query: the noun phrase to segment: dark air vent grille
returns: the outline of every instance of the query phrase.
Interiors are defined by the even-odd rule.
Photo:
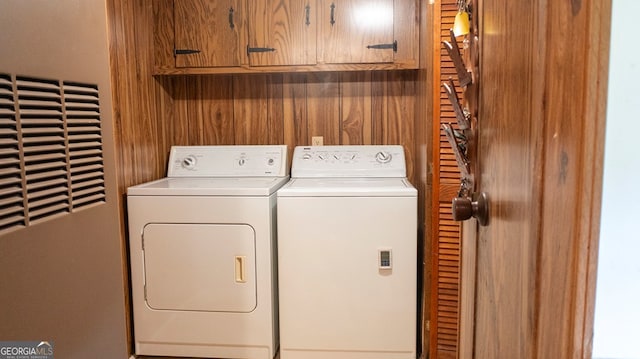
[[[10,75],[4,74],[0,74],[0,214],[0,233],[8,229],[24,227],[26,225],[24,209],[24,202],[22,186],[20,152],[18,128],[15,109],[13,81]]]
[[[99,95],[96,85],[19,76],[0,73],[0,233],[34,224],[98,204],[106,202],[105,190]]]

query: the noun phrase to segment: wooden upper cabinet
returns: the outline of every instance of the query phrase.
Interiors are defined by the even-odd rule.
[[[154,64],[155,74],[196,74],[219,73],[283,72],[376,70],[417,69],[419,64],[419,0],[153,0],[154,22]]]
[[[299,0],[263,0],[257,1],[249,0],[248,4],[249,10],[248,21],[249,43],[247,49],[250,66],[312,65],[316,63],[316,1],[312,0],[303,1]]]
[[[397,50],[397,43],[394,37],[394,0],[320,0],[320,25],[318,62],[330,64],[351,63],[392,63],[394,59],[395,49]]]
[[[174,2],[175,40],[174,50],[175,58],[175,66],[179,68],[202,67],[224,67],[241,66],[241,44],[239,31],[243,23],[243,0],[179,0]]]

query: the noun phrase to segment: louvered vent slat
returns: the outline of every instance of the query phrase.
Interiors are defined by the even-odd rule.
[[[35,173],[28,175],[27,174],[28,182],[28,183],[32,183],[38,181],[45,181],[53,178],[60,177],[66,177],[67,175],[67,171],[62,169],[58,169],[57,171],[51,171],[42,173]]]
[[[35,152],[25,157],[28,161],[33,163],[38,162],[42,162],[47,161],[49,162],[57,160],[60,161],[65,161],[66,156],[64,152],[47,152],[41,151],[39,152]]]
[[[95,148],[102,152],[101,145],[101,143],[97,141],[93,141],[89,140],[90,141],[82,142],[71,142],[69,143],[69,147],[71,150],[78,151],[89,148]]]
[[[64,176],[59,178],[49,179],[47,180],[34,182],[27,184],[27,188],[32,191],[40,190],[43,188],[50,189],[48,188],[62,187],[66,184],[67,180]]]
[[[45,206],[41,208],[34,208],[29,210],[30,222],[31,224],[35,224],[39,223],[44,220],[49,220],[68,213],[68,205],[66,197],[65,200],[57,203],[50,203]]]
[[[10,150],[4,149],[0,152],[0,169],[7,168],[11,168],[15,166],[19,165],[19,158],[14,156],[14,154],[9,151]]]
[[[0,219],[0,234],[6,231],[12,230],[26,226],[23,191],[22,186],[20,155],[20,148],[18,130],[18,124],[16,116],[16,105],[14,99],[14,83],[12,77],[8,74],[0,73],[0,213],[2,213],[2,219]]]
[[[21,195],[22,190],[20,187],[16,186],[17,187],[0,187],[0,207],[4,207],[8,202],[5,201],[8,199],[13,203],[9,197],[12,197],[16,195]]]
[[[105,201],[104,174],[104,167],[102,155],[102,131],[99,119],[99,95],[97,86],[79,83],[65,82],[63,87],[65,96],[65,110],[67,114],[67,128],[68,132],[71,179],[72,205],[74,209],[87,206]]]
[[[96,171],[78,171],[72,175],[71,179],[73,183],[74,182],[86,181],[92,179],[98,179],[102,180],[102,178],[104,174],[102,172]]]
[[[24,223],[23,206],[13,206],[15,207],[3,208],[2,210],[4,214],[0,220],[0,228],[6,229],[17,226],[20,227],[24,227]]]

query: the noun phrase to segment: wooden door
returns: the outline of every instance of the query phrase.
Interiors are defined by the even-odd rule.
[[[176,67],[230,67],[239,66],[241,62],[240,51],[240,29],[243,24],[243,10],[240,0],[175,0],[174,5],[175,33],[175,55]]]
[[[249,1],[249,46],[247,50],[250,66],[306,65],[316,63],[316,16],[317,10],[316,1],[312,0],[303,1],[297,0],[265,0],[263,1]]]
[[[394,58],[394,0],[320,0],[319,62],[328,63],[376,63],[393,62]]]
[[[478,229],[475,283],[475,323],[463,326],[461,337],[473,331],[473,348],[468,355],[478,359],[511,358],[590,358],[596,258],[600,202],[610,14],[610,0],[516,2],[505,6],[503,0],[479,0],[481,50],[480,57],[478,135],[478,188],[490,197],[490,224]],[[462,278],[462,287],[472,285],[474,277]],[[464,237],[476,234],[469,230]]]

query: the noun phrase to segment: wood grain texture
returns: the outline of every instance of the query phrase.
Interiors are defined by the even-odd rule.
[[[173,0],[158,0],[153,2],[154,17],[153,26],[155,47],[154,56],[154,74],[177,75],[202,74],[267,73],[323,71],[361,71],[407,69],[417,69],[419,62],[419,39],[418,28],[420,19],[417,11],[419,0],[393,0],[393,24],[392,39],[398,41],[398,51],[392,54],[391,61],[384,62],[340,63],[318,63],[324,37],[316,32],[320,19],[319,0],[309,0],[305,2],[285,0],[259,1],[225,0],[223,5],[235,4],[236,26],[232,32],[211,30],[224,28],[229,21],[221,15],[225,7],[215,0],[189,0],[185,3]],[[182,43],[189,47],[207,47],[207,54],[180,55],[176,61],[173,48]],[[229,47],[235,47],[236,51],[220,53],[220,49],[202,43],[206,39],[219,39],[219,41],[211,41],[211,45],[229,40]],[[246,54],[247,45],[254,47],[276,47],[276,52]],[[309,5],[309,25],[306,24],[306,9]],[[358,21],[366,20],[368,15],[356,17]],[[197,28],[197,23],[208,24],[205,28]],[[176,8],[179,18],[174,17],[174,1]],[[194,8],[208,10],[193,12]],[[364,6],[365,11],[370,11],[370,6]],[[239,65],[233,55],[239,56]],[[239,41],[237,46],[233,43],[233,39]],[[190,10],[185,9],[190,4]]]
[[[424,45],[432,42],[425,41],[424,35],[426,29],[422,29],[425,24],[425,20],[431,16],[431,10],[424,12],[424,5],[432,6],[420,0],[394,0],[394,37],[398,42],[398,47],[397,51],[394,55],[394,64],[409,69],[417,67],[424,69],[424,65],[429,63],[431,59],[425,61],[424,57],[432,54],[428,52],[422,50],[429,47]],[[428,33],[431,37],[433,30],[433,24],[429,23]],[[421,62],[423,61],[422,65],[418,66]]]
[[[198,50],[198,53],[175,55],[176,67],[226,67],[239,66],[241,62],[241,56],[244,52],[241,43],[241,33],[244,23],[245,11],[242,0],[181,0],[173,2],[175,34],[174,49],[189,50]]]
[[[477,358],[513,357],[522,358],[533,358],[535,349],[535,294],[540,210],[539,196],[542,149],[543,120],[535,114],[535,109],[542,107],[542,92],[533,60],[541,43],[536,42],[537,25],[532,16],[520,17],[515,14],[535,14],[536,4],[522,3],[508,9],[498,2],[483,0],[484,16],[480,20],[483,43],[479,124],[478,139],[479,146],[478,153],[481,171],[479,180],[480,188],[491,195],[491,226],[480,228],[477,252],[478,280],[476,287],[476,309],[475,354]],[[491,29],[502,36],[484,36],[485,29]],[[518,76],[519,81],[513,82],[513,76]],[[487,278],[501,278],[495,282]],[[502,340],[494,340],[494,335]]]
[[[603,130],[609,31],[610,2],[601,0],[565,2],[534,1],[505,8],[500,1],[483,0],[482,31],[490,36],[483,36],[480,108],[480,144],[481,187],[491,198],[491,225],[479,230],[477,271],[475,358],[513,357],[524,358],[590,358],[590,339],[593,333],[592,322],[594,269],[593,246],[597,246],[598,217],[601,192]],[[520,81],[512,80],[516,73]],[[490,339],[485,333],[494,333]]]
[[[161,69],[176,69],[174,53],[175,43],[175,27],[173,6],[174,0],[157,0],[152,3],[153,13],[153,21],[154,51],[153,55],[154,61],[154,73],[156,73]],[[140,19],[142,23],[148,23],[148,19],[144,17]]]
[[[306,108],[307,112],[308,126],[309,136],[324,136],[324,145],[336,145],[340,144],[340,112],[339,75],[334,73],[314,73],[307,75],[307,104]]]
[[[273,48],[275,51],[253,53],[249,54],[249,65],[254,66],[305,65],[316,63],[316,38],[315,1],[311,0],[304,1],[292,0],[266,0],[262,1],[249,1],[249,7],[248,22],[254,26],[249,26],[249,48]],[[310,5],[310,20],[308,25],[306,22],[306,5]]]
[[[372,133],[371,80],[371,73],[366,73],[358,72],[356,73],[345,73],[341,75],[340,87],[341,111],[341,121],[340,142],[345,145],[349,144],[354,145],[371,144]]]
[[[430,350],[429,330],[430,332],[432,295],[431,284],[433,279],[432,274],[432,223],[433,167],[433,148],[431,144],[434,118],[433,101],[430,90],[433,82],[433,46],[421,46],[419,50],[420,66],[416,83],[415,145],[415,184],[418,189],[419,213],[419,239],[418,244],[419,254],[419,292],[421,296],[420,324],[418,333],[420,358],[426,358]],[[419,24],[419,40],[421,44],[429,44],[433,42],[434,10],[434,5],[421,0],[418,10]]]
[[[595,282],[594,274],[587,271],[596,264],[590,262],[591,246],[597,246],[602,175],[606,90],[611,2],[594,0],[568,3],[549,3],[547,8],[545,74],[545,150],[542,231],[540,242],[540,254],[543,259],[538,274],[538,337],[537,358],[590,358],[590,345],[585,347],[593,335],[592,310],[588,312],[589,302],[593,303],[595,294],[592,290]],[[585,31],[571,31],[582,27]]]
[[[349,0],[343,1],[319,0],[320,13],[319,24],[318,63],[363,63],[394,62],[394,49],[368,49],[366,46],[380,44],[392,44],[394,40],[394,0]]]

